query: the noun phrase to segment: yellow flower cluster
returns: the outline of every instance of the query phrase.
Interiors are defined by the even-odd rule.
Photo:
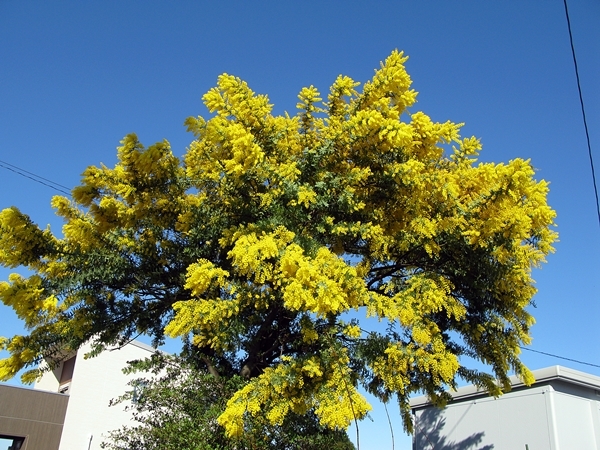
[[[307,208],[313,203],[315,203],[317,197],[315,192],[311,189],[305,186],[301,186],[298,191],[298,203],[303,205]]]
[[[73,225],[67,241],[84,243],[85,239],[93,235],[84,229],[91,226],[84,223],[90,223],[94,231],[101,234],[117,228],[135,228],[142,221],[152,221],[154,226],[169,227],[178,217],[184,204],[184,186],[172,182],[173,178],[182,177],[185,171],[180,166],[180,160],[172,154],[169,143],[164,140],[145,149],[135,135],[131,134],[123,139],[118,150],[119,161],[113,170],[103,165],[99,167],[88,167],[84,172],[82,178],[83,184],[73,190],[73,200],[88,210],[85,214],[63,197],[54,197],[53,204],[59,214],[69,221],[79,220],[79,225]]]
[[[369,295],[363,279],[358,277],[356,269],[345,263],[342,259],[325,248],[320,248],[313,259],[305,255],[301,247],[296,244],[292,244],[287,247],[280,260],[281,274],[281,281],[284,304],[290,310],[314,312],[321,317],[331,313],[336,313],[368,304]]]
[[[13,268],[22,265],[27,265],[33,268],[37,268],[43,265],[40,259],[43,254],[53,242],[55,242],[49,230],[43,231],[33,224],[30,218],[14,207],[4,209],[0,213],[0,260],[5,266]]]
[[[27,328],[32,328],[47,319],[47,317],[55,315],[58,311],[57,305],[58,301],[56,297],[52,295],[48,296],[44,295],[44,290],[42,286],[42,277],[35,275],[25,278],[17,274],[9,274],[9,282],[0,282],[0,298],[5,305],[12,307],[17,315],[25,324]]]
[[[294,237],[294,233],[287,230],[283,227],[279,227],[273,232],[269,233],[263,232],[259,234],[251,229],[241,229],[233,233],[230,239],[235,242],[231,251],[229,251],[228,256],[232,261],[239,273],[246,275],[252,275],[255,281],[261,284],[268,280],[273,279],[275,270],[275,263],[279,256],[281,251]],[[229,239],[225,237],[221,240],[221,245],[226,245]]]
[[[222,287],[225,286],[226,278],[230,275],[227,271],[215,267],[213,263],[205,259],[201,259],[196,263],[189,266],[187,270],[187,280],[186,278],[185,288],[191,290],[193,297],[198,297],[205,293],[215,281],[217,285]]]
[[[29,364],[36,356],[32,350],[26,348],[26,338],[22,336],[14,336],[11,340],[1,337],[0,338],[0,351],[5,350],[11,353],[11,357],[0,360],[0,380],[5,381],[13,377],[24,365]],[[34,381],[30,379],[29,382]]]
[[[363,418],[371,408],[363,396],[359,394],[350,379],[350,371],[347,366],[349,359],[344,351],[331,354],[335,357],[327,363],[316,356],[300,359],[282,357],[282,362],[273,368],[268,368],[259,376],[251,380],[249,384],[235,394],[228,402],[225,412],[219,416],[218,421],[226,429],[226,433],[232,437],[242,437],[244,428],[244,415],[248,413],[255,416],[264,414],[271,424],[281,424],[289,410],[301,415],[310,409],[314,409],[322,424],[327,427],[344,429],[348,427],[351,421]]]
[[[362,332],[359,326],[355,325],[349,325],[345,327],[343,331],[345,335],[351,338],[359,338],[362,334]]]
[[[318,341],[319,336],[317,332],[314,327],[312,320],[307,316],[303,316],[300,321],[301,329],[301,333],[303,341],[310,344]]]
[[[200,346],[207,345],[217,350],[223,350],[228,348],[228,327],[230,320],[240,312],[240,300],[234,300],[224,301],[219,299],[219,292],[212,292],[215,298],[209,300],[202,298],[205,294],[210,294],[212,289],[227,288],[229,273],[223,269],[217,268],[208,260],[202,259],[188,267],[185,288],[189,290],[194,298],[189,300],[176,302],[173,307],[176,313],[172,320],[165,326],[165,333],[171,337],[176,337],[194,333],[193,344]]]
[[[425,374],[429,374],[435,385],[453,385],[453,381],[459,366],[458,357],[445,348],[441,338],[437,337],[429,348],[425,348],[411,344],[405,345],[398,343],[392,343],[386,348],[385,353],[377,358],[373,366],[374,373],[383,380],[388,389],[393,392],[404,394],[411,384],[411,371],[416,369]]]
[[[218,351],[229,350],[229,335],[230,331],[229,326],[230,322],[240,311],[239,301],[235,300],[224,301],[219,299],[206,300],[202,298],[176,302],[173,307],[176,313],[174,318],[165,326],[165,333],[173,338],[194,333],[193,343],[199,346],[208,346]]]
[[[217,87],[210,90],[202,97],[205,103],[210,112],[217,112],[220,116],[225,117],[233,116],[245,119],[245,125],[252,127],[258,127],[266,115],[270,113],[272,106],[268,102],[268,97],[264,95],[255,95],[245,82],[236,77],[227,74],[223,74],[218,77]]]

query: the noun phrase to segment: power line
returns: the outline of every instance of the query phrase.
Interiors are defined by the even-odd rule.
[[[589,156],[592,175],[594,189],[596,202],[596,206],[599,224],[600,224],[600,203],[599,199],[594,167],[589,135],[584,105],[580,83],[580,80],[574,46],[569,15],[568,13],[567,0],[563,0],[565,9],[565,12],[568,29],[571,48],[575,71],[580,103],[582,112],[583,120],[587,142]]]
[[[574,359],[556,355],[554,354],[549,353],[531,349],[531,348],[524,347],[520,347],[521,349],[551,357],[569,361],[598,368],[600,368],[600,365],[595,364],[581,361]]]
[[[0,167],[4,168],[24,177],[43,185],[44,185],[69,196],[71,195],[70,188],[43,177],[11,164],[4,161],[0,160]]]
[[[46,181],[54,185],[58,186],[67,190],[70,190],[70,188],[66,186],[60,184],[46,178],[40,176],[14,165],[1,160],[0,159],[0,163],[9,166],[22,172],[26,173],[35,177]]]

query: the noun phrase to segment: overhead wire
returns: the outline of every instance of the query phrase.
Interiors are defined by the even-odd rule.
[[[46,186],[66,195],[69,196],[71,195],[70,188],[48,179],[31,172],[9,163],[4,161],[0,160],[0,167],[1,167],[38,183]]]
[[[590,162],[593,184],[596,202],[596,207],[599,225],[600,225],[600,204],[595,173],[593,160],[590,140],[586,116],[579,74],[577,61],[574,46],[569,13],[568,14],[567,0],[563,0],[568,30],[571,49],[575,71],[576,79],[584,126]]]
[[[566,357],[553,354],[521,346],[520,349],[540,354],[551,357],[581,364],[598,368],[600,368],[600,365],[586,362]]]

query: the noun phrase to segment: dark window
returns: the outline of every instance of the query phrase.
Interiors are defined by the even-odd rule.
[[[63,393],[67,393],[69,389],[70,383],[72,379],[73,375],[76,356],[75,356],[63,362],[61,374],[59,384],[59,392]]]
[[[61,384],[71,381],[73,375],[75,362],[76,357],[74,355],[73,357],[63,362],[62,370],[61,374],[60,383]]]
[[[0,435],[0,450],[20,450],[25,440],[25,437],[19,437],[4,435]]]

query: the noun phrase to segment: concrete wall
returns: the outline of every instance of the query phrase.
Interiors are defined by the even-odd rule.
[[[552,383],[553,390],[552,397],[556,427],[557,449],[600,449],[600,390],[592,389],[561,382]]]
[[[55,366],[53,370],[44,372],[42,377],[35,382],[34,389],[44,390],[52,392],[59,392],[59,383],[61,376],[64,361],[63,361]],[[70,354],[64,356],[64,360],[66,360],[76,355],[74,352]],[[80,358],[83,359],[83,354],[82,352]]]
[[[428,449],[445,450],[473,450],[526,449],[526,445],[532,450],[556,450],[551,437],[553,433],[553,422],[547,413],[548,391],[547,387],[537,387],[525,392],[512,392],[496,399],[492,397],[482,397],[449,404],[443,411],[431,406],[415,411],[415,416],[417,427],[413,446],[414,450]]]
[[[600,450],[600,398],[594,389],[573,385],[556,380],[547,384],[517,389],[498,398],[486,396],[477,396],[450,403],[445,409],[441,410],[431,406],[421,407],[414,410],[416,427],[413,445],[414,450],[428,449],[443,450],[511,450],[515,449],[544,450]]]
[[[137,376],[125,376],[122,371],[129,361],[148,357],[155,351],[151,347],[135,341],[117,350],[106,350],[96,357],[85,359],[84,355],[90,351],[90,345],[82,346],[77,353],[71,382],[68,389],[69,403],[60,444],[60,450],[98,450],[108,431],[114,430],[130,423],[131,414],[124,411],[125,403],[109,407],[110,400],[120,396],[130,389],[127,385],[128,381]],[[52,371],[47,372],[36,382],[35,388],[58,392],[62,369],[62,363]],[[66,358],[73,356],[68,354]]]
[[[127,382],[136,376],[125,376],[121,370],[126,366],[128,361],[149,357],[153,351],[149,346],[133,342],[118,350],[106,351],[94,358],[84,359],[83,355],[91,349],[87,346],[83,347],[78,352],[69,393],[70,398],[59,450],[100,450],[100,445],[107,432],[122,427],[130,422],[131,414],[124,411],[125,404],[109,407],[110,400],[122,395],[128,389]]]
[[[5,385],[0,385],[0,435],[18,436],[26,438],[22,450],[55,450],[59,448],[69,397],[61,394]]]

